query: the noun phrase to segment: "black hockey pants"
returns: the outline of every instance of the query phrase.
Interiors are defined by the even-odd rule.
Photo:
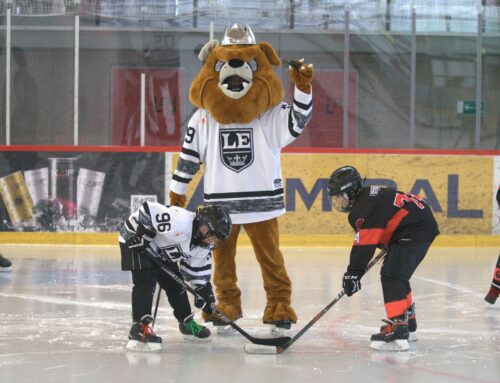
[[[161,270],[156,267],[151,269],[139,270],[132,270],[133,287],[132,292],[132,313],[134,322],[138,320],[143,316],[151,313],[156,283],[165,291],[170,305],[173,309],[173,314],[179,323],[192,314],[190,303],[186,291],[175,281]],[[175,272],[180,274],[177,265]],[[167,267],[173,268],[173,264]]]

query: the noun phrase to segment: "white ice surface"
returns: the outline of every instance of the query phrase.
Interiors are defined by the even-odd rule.
[[[413,295],[416,303],[419,342],[412,342],[408,352],[380,352],[369,348],[369,336],[377,331],[385,314],[377,266],[362,279],[362,291],[350,298],[344,297],[294,344],[281,355],[248,355],[242,348],[248,341],[239,334],[216,336],[211,343],[191,343],[183,340],[164,295],[154,330],[164,339],[161,353],[136,353],[126,351],[127,334],[131,324],[130,303],[131,273],[120,271],[119,249],[112,247],[40,246],[1,245],[0,251],[14,263],[12,273],[0,273],[0,383],[49,382],[198,383],[295,382],[306,383],[363,382],[500,382],[500,301],[493,307],[482,300],[489,287],[498,250],[490,248],[443,249],[433,247],[412,279]],[[339,293],[349,248],[316,249],[284,248],[284,253],[289,273],[293,283],[293,304],[300,320],[287,334],[293,336]],[[266,337],[269,329],[260,322],[266,300],[260,272],[250,249],[241,249],[237,259],[240,286],[242,290],[244,318],[237,323],[252,335]]]

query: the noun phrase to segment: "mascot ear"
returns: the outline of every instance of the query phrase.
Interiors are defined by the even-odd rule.
[[[258,45],[265,54],[269,61],[273,66],[279,66],[281,65],[281,61],[279,57],[274,49],[269,43],[265,42],[260,42]]]
[[[209,55],[214,48],[218,45],[219,45],[219,41],[215,39],[214,39],[205,44],[200,51],[198,55],[198,59],[203,62],[207,60]]]

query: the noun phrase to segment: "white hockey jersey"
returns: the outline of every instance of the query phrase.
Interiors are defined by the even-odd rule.
[[[193,285],[203,285],[211,279],[211,251],[197,246],[193,246],[191,242],[193,223],[195,214],[187,210],[174,206],[167,206],[153,202],[145,202],[141,207],[128,218],[120,232],[119,241],[123,243],[135,235],[138,223],[140,223],[147,227],[153,227],[157,233],[150,245],[155,251],[159,258],[165,261],[179,262],[180,270],[182,275],[185,280]]]
[[[200,164],[204,162],[204,204],[217,204],[229,210],[233,224],[253,223],[275,218],[285,213],[283,179],[282,181],[280,154],[282,148],[297,139],[311,118],[312,104],[312,94],[306,94],[295,88],[293,104],[282,103],[266,111],[248,124],[232,124],[224,125],[217,122],[207,110],[200,109],[195,112],[189,122],[179,160],[170,185],[171,191],[182,195],[186,194],[188,184],[200,168]]]

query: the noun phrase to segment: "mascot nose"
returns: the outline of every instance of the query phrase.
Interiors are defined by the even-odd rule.
[[[237,68],[243,66],[244,62],[244,61],[237,59],[232,59],[227,63],[233,68]]]

